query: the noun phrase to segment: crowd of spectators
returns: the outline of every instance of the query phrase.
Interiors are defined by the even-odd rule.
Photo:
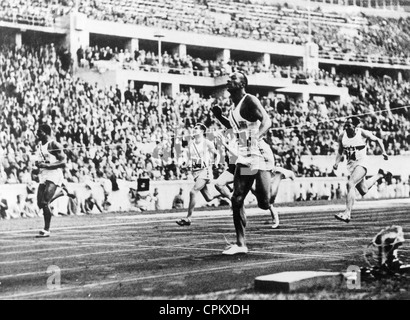
[[[408,65],[410,61],[408,53],[409,49],[408,33],[410,26],[410,18],[388,18],[359,14],[355,16],[339,13],[324,13],[318,8],[310,12],[311,32],[309,37],[309,12],[304,8],[290,8],[286,5],[272,3],[258,4],[247,1],[217,0],[199,1],[192,0],[178,1],[161,1],[155,6],[151,2],[140,0],[133,3],[125,0],[116,5],[111,1],[98,2],[82,0],[78,10],[93,19],[143,25],[153,27],[182,31],[210,34],[237,38],[250,39],[280,43],[303,44],[311,40],[319,45],[320,57],[346,60]]]
[[[180,57],[178,53],[170,54],[165,51],[161,58],[161,72],[166,73],[190,75],[208,77],[217,77],[229,75],[233,71],[239,71],[249,75],[264,73],[274,78],[291,78],[293,83],[304,84],[345,87],[347,83],[347,79],[343,76],[335,76],[324,70],[306,71],[296,63],[283,66],[273,64],[266,66],[262,61],[236,60],[231,59],[226,62],[220,60],[204,60],[198,57],[195,58],[189,55]],[[89,68],[102,73],[108,70],[126,69],[150,72],[159,72],[160,59],[157,54],[143,49],[136,51],[132,54],[127,49],[123,49],[95,46],[84,48],[80,47],[77,51],[77,65],[81,68]]]
[[[43,122],[51,124],[57,140],[63,145],[68,157],[68,164],[64,172],[67,182],[81,182],[99,177],[137,180],[143,173],[156,180],[188,179],[190,174],[186,167],[187,159],[187,141],[194,124],[198,122],[206,123],[210,131],[219,128],[210,111],[212,105],[218,104],[226,113],[232,102],[226,97],[203,97],[192,90],[178,93],[174,98],[162,96],[162,104],[158,109],[158,94],[154,91],[147,92],[128,88],[123,92],[117,87],[102,88],[73,77],[69,71],[63,68],[59,58],[66,52],[51,45],[34,48],[25,46],[18,48],[3,47],[0,52],[0,103],[2,110],[0,121],[0,183],[27,183],[33,180],[32,172],[33,156],[36,152],[35,135],[36,126]],[[346,82],[352,101],[343,105],[336,101],[298,100],[282,95],[271,98],[259,96],[274,124],[267,137],[277,157],[278,164],[293,170],[300,176],[315,176],[327,174],[310,167],[305,167],[301,160],[301,155],[330,155],[335,153],[337,135],[341,127],[336,119],[353,114],[362,114],[364,127],[373,131],[383,139],[389,155],[410,152],[410,126],[408,109],[410,85],[405,81],[399,83],[388,78],[349,76]],[[223,164],[215,168],[215,177],[225,168]],[[380,153],[376,145],[372,145],[369,152],[375,154]]]
[[[180,92],[174,97],[162,96],[160,107],[158,92],[129,88],[122,92],[118,87],[101,87],[76,78],[72,71],[71,57],[68,50],[49,44],[34,48],[25,45],[18,48],[3,45],[0,49],[0,184],[23,183],[29,185],[37,179],[32,170],[37,150],[35,134],[38,123],[50,123],[57,139],[64,147],[69,161],[63,175],[68,182],[86,182],[91,180],[108,179],[114,184],[117,179],[135,181],[142,177],[158,180],[191,179],[187,165],[187,146],[192,128],[198,122],[206,123],[210,131],[221,127],[213,119],[210,108],[217,103],[225,113],[231,107],[231,101],[224,97],[205,97],[192,90]],[[333,172],[324,172],[315,165],[307,165],[301,160],[304,155],[335,155],[342,117],[360,113],[364,127],[383,139],[388,155],[398,155],[410,152],[410,83],[406,81],[399,82],[388,77],[349,75],[332,75],[322,70],[316,75],[304,75],[297,66],[265,66],[260,62],[207,60],[163,52],[161,72],[217,77],[239,69],[247,74],[268,73],[277,78],[288,77],[302,82],[348,87],[351,101],[342,104],[337,101],[311,99],[305,102],[282,94],[272,97],[258,96],[272,119],[273,126],[266,136],[275,153],[277,165],[293,170],[300,177],[332,176]],[[164,1],[160,3],[165,11],[154,9],[151,2],[122,0],[114,6],[112,0],[98,1],[78,1],[78,10],[91,18],[146,25],[176,30],[288,43],[301,44],[308,40],[306,11],[272,5],[258,5],[245,1]],[[356,21],[337,15],[332,16],[315,11],[312,27],[312,40],[319,45],[321,58],[393,64],[409,64],[409,43],[410,20],[363,16]],[[30,6],[22,0],[0,0],[0,21],[46,26],[53,26],[57,17],[66,15],[74,5],[74,1],[56,0],[31,1]],[[120,67],[134,70],[157,71],[160,59],[155,53],[142,50],[131,53],[124,49],[94,46],[84,49],[77,58],[81,67],[98,67],[100,61],[116,62]],[[25,199],[18,199],[16,207],[5,209],[8,205],[0,196],[1,218],[6,209],[18,216],[31,217],[40,215],[32,194]],[[409,195],[408,183],[397,178],[391,181],[381,181],[377,187],[380,197],[399,197]],[[296,200],[339,199],[341,186],[327,185],[320,191],[300,193]],[[222,173],[227,164],[220,164],[214,167],[214,177]],[[370,144],[369,153],[377,155],[381,153],[376,144]],[[229,15],[229,19],[223,19],[214,12]]]
[[[67,15],[72,10],[72,2],[64,0],[33,0],[29,1],[15,0],[2,0],[0,3],[0,21],[46,27],[50,27],[54,26],[56,22],[56,18]]]
[[[73,10],[80,12],[93,19],[141,25],[166,29],[247,39],[253,39],[278,43],[303,44],[311,40],[319,46],[320,57],[340,60],[410,65],[408,33],[410,29],[410,18],[390,18],[360,14],[327,13],[321,11],[320,7],[313,9],[309,12],[306,8],[292,7],[288,4],[268,3],[261,4],[245,0],[165,0],[161,1],[129,0],[116,1],[112,0],[97,1],[87,0],[72,1],[66,0],[33,0],[28,3],[20,0],[1,0],[0,5],[0,20],[44,26],[53,26],[57,17],[66,15]]]

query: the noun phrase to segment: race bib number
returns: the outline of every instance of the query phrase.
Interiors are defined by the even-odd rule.
[[[195,162],[194,164],[193,162],[192,168],[195,169],[200,169],[204,166],[202,166],[202,162]]]
[[[350,148],[345,148],[345,156],[346,154],[347,161],[353,161],[357,160],[356,157],[356,149],[353,147],[348,147]]]

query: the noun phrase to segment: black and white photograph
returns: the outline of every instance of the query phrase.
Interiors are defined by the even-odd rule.
[[[147,307],[145,319],[249,317],[263,319],[266,305],[274,309],[276,301],[319,300],[410,300],[410,91],[410,0],[0,0],[0,300],[134,300],[141,311]]]

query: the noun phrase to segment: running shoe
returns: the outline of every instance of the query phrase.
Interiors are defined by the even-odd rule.
[[[231,255],[240,254],[244,254],[248,253],[248,248],[245,246],[239,246],[236,244],[234,244],[224,251],[221,253],[224,255]]]
[[[191,221],[188,219],[182,219],[178,221],[175,222],[179,225],[182,226],[189,226],[191,225]]]
[[[41,230],[37,236],[37,238],[41,238],[50,237],[50,231],[44,230],[45,229]]]
[[[275,211],[271,212],[273,223],[272,228],[275,229],[279,227],[279,216],[278,211],[274,210]]]
[[[341,221],[343,221],[347,223],[351,222],[350,221],[350,216],[345,215],[344,213],[338,213],[340,214],[335,214],[335,218]]]

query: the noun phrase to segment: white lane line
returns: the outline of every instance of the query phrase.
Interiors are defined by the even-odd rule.
[[[78,291],[83,291],[87,289],[93,289],[109,285],[130,283],[148,280],[157,280],[163,278],[177,277],[182,276],[215,272],[219,272],[232,269],[238,270],[238,265],[234,265],[230,264],[229,266],[206,268],[208,269],[202,268],[194,270],[188,270],[180,272],[157,275],[153,275],[141,277],[135,277],[122,279],[103,281],[92,283],[79,287],[74,287],[72,286],[64,288],[52,290],[44,290],[0,296],[0,299],[8,299],[23,298],[33,296],[37,297],[55,295],[65,293],[72,293]],[[262,267],[268,264],[274,264],[283,263],[300,260],[306,260],[306,258],[301,257],[297,258],[292,258],[279,261],[277,259],[268,261],[249,263],[241,266],[241,270],[249,268]]]
[[[334,230],[336,231],[332,231],[320,233],[321,235],[329,233],[333,234],[336,232],[344,232],[344,233],[348,230]],[[2,253],[4,254],[19,253],[23,253],[20,251],[18,252],[14,252]],[[38,252],[39,250],[34,250],[30,251],[26,251],[25,253],[32,252]],[[279,235],[280,238],[281,237],[290,237],[292,236],[286,235]],[[317,233],[311,238],[318,238],[315,236],[319,236],[319,233]],[[269,237],[275,238],[279,236],[276,234]],[[179,238],[168,238],[168,240],[176,240]],[[93,239],[88,238],[85,240],[89,241],[93,241]],[[72,247],[63,247],[60,249],[66,249]],[[102,245],[111,245],[111,244],[103,243]],[[121,246],[121,244],[112,244],[113,245]],[[128,246],[134,246],[135,244],[133,240],[133,244]],[[123,241],[122,244],[123,246],[127,246],[126,245]],[[94,242],[93,244],[92,244],[86,246],[97,245],[95,244]],[[60,248],[51,248],[55,250]],[[40,251],[44,251],[44,249],[39,249],[41,250]],[[216,241],[213,243],[215,243],[220,241]],[[9,261],[5,263],[10,263]],[[222,233],[217,233],[220,234],[224,234]],[[146,241],[150,241],[149,239]],[[134,232],[132,231],[131,231],[129,232]],[[101,240],[101,238],[98,239]],[[23,261],[28,261],[26,260],[25,260]],[[98,245],[99,245],[101,244],[97,244]]]
[[[347,238],[330,240],[320,241],[300,243],[296,243],[294,242],[290,243],[286,243],[286,247],[299,246],[319,245],[326,244],[335,243],[351,241],[364,240],[368,239],[364,237],[359,237],[361,238]],[[252,243],[263,243],[267,244],[268,243],[273,243],[270,241],[266,241],[270,239],[252,239]]]
[[[115,245],[122,246],[127,246],[125,245],[120,244],[104,243],[90,243],[88,244],[84,244],[80,245],[76,244],[72,244],[71,246],[56,247],[48,248],[37,249],[22,251],[17,251],[1,252],[0,255],[21,254],[33,253],[46,252],[52,251],[53,252],[60,250],[73,249],[86,248],[102,246],[111,246]]]
[[[89,237],[83,240],[76,240],[71,243],[67,242],[51,242],[52,245],[57,244],[69,244],[69,246],[33,249],[22,251],[21,250],[17,251],[0,252],[0,255],[24,254],[63,250],[93,247],[100,246],[117,246],[122,247],[126,246],[133,247],[152,241],[161,241],[161,239],[144,239],[141,237],[138,239],[132,239],[129,241],[123,241],[123,237],[111,238],[107,238],[108,242],[97,242],[94,240],[102,240],[101,237],[93,238]],[[270,235],[259,235],[256,237],[251,234],[249,238],[252,241],[257,241],[260,239],[270,239],[277,240],[281,238],[289,238],[296,239],[295,235],[278,235],[274,234]],[[307,235],[303,236],[303,238],[312,239],[321,239],[321,236],[326,233],[317,233],[311,236]],[[221,239],[213,241],[208,241],[201,243],[204,245],[216,243],[220,243]],[[180,237],[168,237],[167,241],[179,241]],[[40,239],[43,240],[42,244],[48,244],[50,239]],[[213,233],[221,236],[221,238],[227,234],[225,233]],[[210,233],[202,235],[207,239]],[[28,245],[32,246],[34,242],[30,242]],[[352,238],[346,238],[347,241]],[[10,246],[11,248],[15,248],[15,246]],[[119,242],[112,242],[117,240]],[[334,233],[333,231],[328,233]],[[63,236],[62,238],[67,238]]]
[[[83,232],[74,230],[69,235],[65,234],[58,234],[61,239],[73,238],[76,240],[73,242],[77,242],[81,240],[86,241],[93,241],[88,236],[83,239],[79,239],[76,232],[81,233]],[[140,222],[131,225],[127,224],[119,224],[122,226],[126,225],[133,229],[126,231],[121,231],[121,233],[126,234],[134,234],[138,232],[138,227],[141,226],[142,227]],[[317,228],[317,226],[310,226],[302,225],[303,230],[300,229],[292,231],[298,232],[302,232],[313,229]],[[331,233],[340,232],[356,232],[355,229],[348,228],[346,225],[346,230],[335,230]],[[404,221],[400,217],[396,219],[389,219],[389,223],[402,222]],[[285,227],[290,227],[301,228],[301,226],[295,224],[291,224],[285,223]],[[73,227],[63,227],[55,229],[65,231],[72,230]],[[371,221],[367,222],[361,222],[362,227],[368,224],[373,225],[375,221]],[[290,231],[287,229],[280,229],[274,230],[276,236],[280,236],[278,234],[279,230],[284,231]],[[14,248],[22,247],[26,247],[26,244],[15,245],[14,244]],[[143,237],[137,236],[133,236],[133,240],[137,240]],[[254,222],[253,226],[251,223],[249,227],[255,227],[259,224]],[[13,241],[13,239],[4,239],[0,240],[1,241]],[[96,233],[103,232],[100,230],[91,230]],[[3,246],[4,249],[7,249],[13,246]],[[118,227],[118,224],[111,225],[111,227]],[[33,244],[33,241],[30,241],[27,245]],[[322,227],[328,226],[324,224],[319,225]],[[233,230],[229,229],[228,231],[230,234]],[[181,231],[180,234],[185,234],[185,232]],[[221,224],[219,222],[218,227],[220,228]],[[107,225],[98,225],[101,226],[107,227]],[[209,219],[207,218],[198,218],[201,219]],[[312,222],[312,219],[307,220]],[[332,221],[332,227],[334,224]],[[9,252],[5,254],[10,254]],[[98,238],[101,240],[101,237]]]
[[[60,256],[55,256],[42,258],[41,260],[38,258],[20,260],[6,261],[0,261],[0,265],[4,265],[20,263],[25,262],[25,263],[30,262],[35,262],[37,263],[41,261],[56,260],[58,260],[66,258],[77,258],[86,256],[97,255],[111,254],[118,253],[132,253],[140,251],[147,250],[146,248],[135,248],[137,249],[119,250],[103,251],[91,252],[79,254],[75,254]]]
[[[73,271],[85,269],[88,270],[93,269],[97,269],[101,267],[120,265],[126,264],[124,261],[116,263],[96,264],[94,261],[92,266],[84,266],[69,268],[62,268],[61,271]],[[318,255],[304,254],[299,253],[299,254],[288,253],[284,252],[280,253],[276,252],[255,250],[251,250],[249,253],[261,254],[278,255],[293,255],[305,257],[317,257]],[[192,255],[184,255],[182,256],[164,257],[152,259],[144,259],[144,263],[147,262],[155,262],[184,259],[187,258],[192,257]],[[0,279],[5,279],[26,276],[31,275],[46,274],[42,271],[40,272],[30,272],[15,274],[6,275],[0,276]],[[221,252],[221,249],[214,249],[200,248],[194,247],[190,248],[176,247],[169,246],[164,249],[180,249],[200,251],[216,251]],[[345,257],[352,254],[352,252],[346,252],[333,255],[328,255],[334,257]],[[151,249],[159,247],[147,246],[143,247],[145,248],[140,248],[137,250],[132,251],[139,251]],[[132,252],[129,251],[124,251],[120,256],[125,255]],[[319,255],[321,257],[326,258],[323,255]],[[342,241],[347,241],[345,240],[339,240]],[[197,257],[200,259],[202,257]],[[160,247],[163,248],[163,246]]]
[[[122,223],[111,223],[91,225],[58,227],[52,229],[57,230],[73,230],[95,228],[102,228],[114,226],[129,226],[141,224],[148,224],[153,222],[157,223],[162,222],[170,222],[179,217],[182,213],[162,213],[154,215],[152,214],[130,216],[135,220]],[[280,214],[285,214],[290,213],[296,215],[290,219],[302,219],[305,217],[297,215],[299,213],[307,213],[316,212],[316,216],[324,212],[332,212],[340,210],[337,205],[321,205],[319,206],[289,207],[278,207]],[[397,202],[393,201],[382,202],[376,201],[377,203],[369,201],[370,202],[356,203],[355,208],[356,210],[363,209],[381,209],[385,206],[390,209],[395,206],[409,205],[410,201],[401,201]],[[200,220],[212,218],[216,218],[233,217],[227,208],[222,210],[208,211],[199,211],[195,213],[196,219]],[[250,208],[247,212],[247,216],[259,216],[268,215],[268,213],[256,208]],[[23,229],[17,230],[0,231],[0,235],[4,235],[25,232],[33,232],[33,229]],[[106,217],[102,216],[100,217],[106,220],[115,219],[122,219],[126,216],[120,216]],[[313,218],[316,220],[324,220],[321,216]],[[306,221],[312,221],[312,217],[306,217]],[[168,217],[170,219],[157,219],[160,217],[164,218]],[[149,219],[146,221],[134,221],[137,220],[142,220],[144,219]],[[340,208],[344,209],[345,205],[340,205]]]
[[[2,246],[3,249],[31,246],[36,245],[44,245],[67,244],[71,246],[57,247],[49,248],[54,251],[56,250],[73,249],[84,247],[99,246],[136,246],[134,245],[152,241],[162,241],[159,239],[145,238],[141,236],[134,236],[128,241],[123,241],[123,237],[103,237],[99,236],[95,237],[86,237],[82,239],[78,239],[74,234],[58,234],[58,239],[74,238],[73,242],[61,241],[50,241],[50,237],[46,239],[28,240],[29,242],[25,244],[6,246]],[[279,229],[275,230],[266,229],[272,232],[272,235],[262,234],[257,234],[257,238],[253,235],[256,233],[248,232],[250,241],[256,241],[259,239],[272,239],[277,240],[283,238],[293,238],[321,239],[325,235],[330,235],[334,236],[335,233],[345,233],[348,231],[356,232],[354,229],[350,230],[340,230],[317,232],[313,235],[288,235],[276,234]],[[229,233],[213,232],[204,233],[201,229],[196,236],[208,239],[210,234],[222,237],[227,235],[234,236],[233,229]],[[49,250],[48,248],[40,248],[23,251],[1,252],[0,255],[41,252]],[[168,237],[167,241],[179,241],[180,237]],[[132,229],[131,231],[122,233],[122,235],[136,232]],[[218,240],[212,242],[208,242],[205,244],[217,243],[220,241]],[[106,239],[108,242],[96,242],[96,239],[100,241]],[[369,231],[369,235],[373,235],[373,231]],[[345,239],[351,239],[349,236]],[[120,242],[111,242],[117,240]],[[302,232],[305,230],[298,230]],[[284,231],[290,231],[285,229]]]
[[[322,233],[323,234],[331,234],[335,232],[333,231],[330,231]],[[323,256],[322,256],[318,256],[322,258],[327,258]],[[268,252],[266,253],[272,254],[272,252]],[[341,232],[344,230],[339,230],[339,232]],[[253,251],[256,253],[259,252],[257,251]],[[311,237],[314,238],[316,238],[316,236]],[[263,251],[259,251],[261,253],[263,253]],[[353,252],[348,253],[351,254],[353,254]],[[308,238],[309,238],[309,236],[305,236]],[[284,236],[286,235],[282,235],[282,237]],[[300,258],[296,259],[296,260],[300,260],[298,259]],[[273,234],[272,237],[274,237]],[[127,252],[129,251],[124,251]],[[303,231],[302,229],[301,231]],[[350,238],[349,240],[351,240]]]
[[[103,235],[87,236],[81,237],[77,234],[56,233],[52,237],[45,239],[37,239],[33,237],[26,239],[18,238],[19,244],[9,247],[18,247],[26,245],[41,245],[43,244],[54,243],[54,239],[61,239],[63,240],[73,238],[73,243],[81,241],[93,241],[95,238],[100,240],[104,239],[108,240],[123,239],[123,237],[119,237]],[[283,232],[304,232],[304,229],[288,229],[286,225],[280,229],[271,229],[269,225],[257,226],[250,225],[250,228],[258,228],[258,230],[251,230],[253,231],[248,233],[251,234],[257,231],[264,232],[272,232],[272,235],[281,237],[286,235],[279,234]],[[196,237],[200,237],[207,238],[211,235],[219,235],[234,234],[233,225],[228,232],[221,232],[207,231],[205,233],[203,228],[199,229],[193,228],[189,230],[190,234],[195,234]],[[121,231],[117,232],[124,236],[132,235],[132,240],[143,240],[150,239],[150,237],[154,237],[157,239],[162,230],[155,231],[148,235],[142,236],[137,235],[138,230]],[[0,242],[14,243],[17,239],[0,239]],[[187,231],[173,231],[172,234],[183,235],[187,235]],[[333,231],[322,231],[314,233],[317,235],[323,235],[329,233],[333,233]],[[309,237],[309,235],[294,235],[297,237],[304,236]],[[172,237],[166,239],[181,239],[178,237]],[[4,245],[2,248],[6,248]]]
[[[102,255],[107,253],[112,254],[128,252],[130,253],[147,250],[157,249],[168,250],[172,249],[177,250],[185,250],[208,251],[216,251],[220,253],[221,249],[213,249],[194,246],[188,247],[179,246],[147,245],[142,243],[139,247],[134,249],[122,250],[100,251],[77,254],[58,256],[46,257],[39,259],[38,257],[31,259],[18,260],[0,261],[0,265],[18,264],[22,262],[35,262],[51,260],[59,260],[69,258],[76,258],[93,255]],[[131,243],[126,241],[124,242],[111,244],[114,246],[131,247],[135,247],[135,244],[128,244]],[[220,240],[213,241],[207,241],[201,245],[209,245],[219,243],[222,241]],[[270,254],[287,255],[287,253],[279,252],[270,252]],[[48,248],[41,251],[54,251],[58,248]],[[289,253],[290,255],[309,256],[304,254],[298,254]],[[90,247],[94,245],[92,244],[90,245],[85,245],[82,247]],[[340,254],[328,254],[334,256],[340,256]],[[65,249],[69,248],[73,249],[73,247],[64,247]],[[256,241],[259,239],[255,238],[252,240]],[[252,252],[257,253],[260,251],[253,251]],[[261,239],[266,239],[266,236]],[[350,239],[348,237],[346,241]]]
[[[72,230],[77,231],[80,229],[85,229],[100,228],[105,229],[108,227],[129,226],[145,224],[153,223],[152,219],[149,221],[136,221],[124,223],[111,223],[107,224],[85,225],[77,225],[73,226],[57,227],[52,227],[53,232],[54,231],[63,230]],[[18,233],[25,233],[29,232],[32,233],[34,229],[16,229],[18,230],[0,231],[0,235],[4,235]],[[175,220],[154,220],[155,223],[164,222],[168,222],[173,221]],[[151,218],[153,218],[152,215]]]
[[[77,267],[65,268],[60,268],[60,272],[68,272],[84,270],[85,271],[89,271],[92,269],[96,269],[113,266],[128,265],[129,261],[114,262],[110,263],[96,264],[93,260],[92,265],[86,265]],[[38,275],[45,275],[47,271],[38,271],[34,272],[29,272],[12,274],[0,276],[0,279],[6,279],[20,277]],[[144,263],[151,262],[159,262],[164,261],[175,260],[176,259],[175,255],[170,257],[165,257],[150,259],[144,259],[143,261]],[[183,259],[188,258],[193,256],[191,255],[186,255],[184,256],[178,256],[177,259]],[[129,252],[124,252],[126,253],[117,256],[125,256]]]
[[[146,228],[145,224],[152,223],[149,221],[137,221],[133,223],[95,225],[90,227],[102,229],[87,230],[87,234],[93,233],[108,232],[106,233],[113,232],[111,233],[120,232],[126,234],[131,233],[136,234],[140,228]],[[320,227],[334,227],[345,226],[348,228],[354,227],[354,220],[349,224],[339,222],[334,219],[330,221],[324,221],[319,217],[316,219],[322,222],[316,226],[309,225],[305,225],[302,218],[297,219],[297,218],[291,220],[297,220],[290,222],[284,219],[282,221],[282,226],[296,228],[294,231],[303,231],[298,228],[309,229],[314,229]],[[85,231],[77,229],[89,228],[89,226],[68,226],[66,227],[57,227],[52,230],[55,231],[70,231],[69,235],[58,233],[59,237],[75,237]],[[21,239],[22,233],[28,233],[33,234],[32,228],[27,230],[22,230],[8,231],[6,236],[9,236],[6,238],[3,237],[0,241],[9,241],[17,238]],[[232,222],[224,223],[219,222],[214,224],[210,223],[205,226],[201,225],[202,228],[215,226],[219,228],[226,225],[228,227],[233,229]],[[383,222],[372,219],[368,221],[358,221],[362,226],[371,225]],[[403,217],[399,217],[392,219],[390,216],[389,223],[403,223]],[[116,228],[120,226],[126,226],[130,228],[130,230],[121,230],[115,229],[111,231],[106,228],[111,227]],[[260,222],[256,221],[249,221],[249,227],[255,227],[260,225]],[[154,221],[157,223],[162,222],[170,222],[170,220],[162,220],[158,221]],[[279,229],[275,232],[290,231],[286,229]],[[193,221],[198,220],[203,220],[209,218],[194,218]],[[175,231],[175,233],[185,234],[185,231]],[[314,219],[310,218],[305,221],[310,222],[314,221]],[[157,230],[153,229],[153,233]],[[405,214],[405,211],[401,212]],[[167,225],[163,226],[167,228]]]
[[[138,233],[140,228],[146,228],[146,222],[137,221],[133,223],[102,225],[94,225],[93,228],[102,228],[95,230],[87,230],[86,234],[106,232],[104,233],[111,233],[120,232],[126,234],[130,233],[134,234]],[[348,225],[344,223],[339,222],[334,219],[331,221],[323,221],[323,219],[318,219],[322,222],[316,226],[306,225],[300,219],[293,219],[300,223],[295,224],[296,221],[290,222],[282,219],[282,226],[287,227],[295,228],[294,231],[304,231],[299,228],[308,229],[313,229],[319,227],[331,227],[346,226],[346,228],[354,226],[354,222]],[[79,229],[88,228],[88,226],[69,226],[65,227],[57,227],[52,230],[55,231],[70,231],[70,234],[60,233],[56,233],[61,237],[75,237],[79,234],[84,234],[84,231]],[[26,230],[9,231],[7,235],[9,239],[3,237],[0,241],[10,241],[16,238],[20,239],[23,233],[27,233],[33,234],[33,230],[30,229]],[[233,224],[229,222],[224,224],[219,223],[213,224],[201,225],[202,228],[216,226],[220,228],[224,225],[228,226],[233,229]],[[120,226],[126,226],[130,228],[130,230],[123,230],[121,229],[107,230],[108,226],[115,228]],[[249,221],[249,227],[256,227],[260,225],[260,222],[256,221]],[[399,217],[395,219],[389,219],[389,222],[403,222],[403,218]],[[373,225],[375,221],[366,221],[368,222],[359,221],[359,223],[364,225],[369,224]],[[288,229],[277,229],[276,232],[289,231]],[[183,230],[173,232],[176,233],[185,234]],[[192,220],[203,220],[208,218],[196,218]],[[170,222],[170,220],[163,220],[155,222]],[[310,217],[307,221],[311,222],[313,221]],[[152,229],[153,233],[158,230]],[[163,227],[168,227],[168,225],[163,225]],[[138,234],[134,237],[139,237]],[[192,225],[191,230],[194,229]],[[270,227],[267,224],[266,227]],[[161,233],[161,230],[157,231]]]

